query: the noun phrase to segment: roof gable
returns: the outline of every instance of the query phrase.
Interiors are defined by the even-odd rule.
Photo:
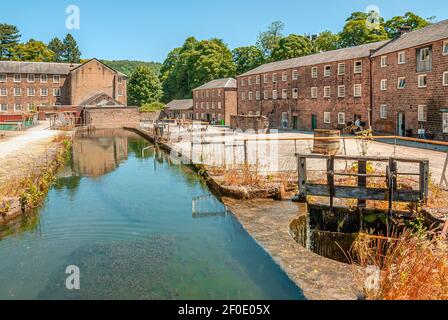
[[[224,88],[237,88],[237,83],[235,79],[233,78],[225,78],[221,79],[216,79],[206,83],[201,86],[194,89],[193,90],[213,89]]]

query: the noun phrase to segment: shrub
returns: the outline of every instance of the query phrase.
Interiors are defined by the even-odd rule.
[[[143,104],[140,108],[140,112],[154,112],[162,110],[166,107],[165,106],[163,103],[159,102],[152,102],[154,103],[149,103]]]

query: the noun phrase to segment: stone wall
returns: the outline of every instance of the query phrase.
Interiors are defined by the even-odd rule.
[[[253,130],[256,132],[262,131],[263,132],[267,132],[269,128],[269,122],[266,116],[253,116],[240,115],[236,116],[230,116],[230,128],[233,130],[239,129],[245,131],[249,130]]]
[[[88,124],[89,124],[95,128],[100,129],[118,128],[127,127],[139,127],[141,120],[157,120],[160,118],[161,112],[145,113],[140,113],[139,108],[131,107],[122,107],[120,108],[115,107],[111,108],[92,108],[86,109],[85,114],[86,119]]]

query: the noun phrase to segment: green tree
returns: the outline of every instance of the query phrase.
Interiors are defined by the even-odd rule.
[[[388,34],[389,38],[395,38],[399,36],[402,28],[409,28],[411,31],[420,29],[430,25],[432,23],[431,19],[425,19],[419,16],[412,12],[408,12],[403,16],[396,16],[392,18],[385,23],[385,29]]]
[[[335,50],[340,48],[340,39],[339,35],[335,34],[330,31],[325,31],[321,33],[317,36],[317,37],[313,42],[315,49],[315,51],[320,52]]]
[[[15,46],[12,52],[12,60],[19,61],[47,62],[51,62],[54,61],[55,55],[53,51],[48,48],[46,44],[40,41],[37,41],[31,38],[28,42],[21,44]]]
[[[373,11],[369,13],[359,12],[354,12],[347,20],[342,32],[340,33],[341,45],[343,47],[350,47],[389,39],[388,35],[384,27],[384,20],[382,17],[378,17],[376,13]],[[372,22],[372,18],[378,19]]]
[[[21,35],[17,27],[13,25],[5,24],[0,24],[0,60],[10,60],[12,57],[12,52],[14,48],[18,43]]]
[[[264,56],[262,51],[256,46],[247,46],[243,47],[240,47],[233,50],[232,53],[233,59],[236,66],[236,70],[237,74],[242,74],[259,66],[264,63]]]
[[[257,42],[256,44],[263,53],[266,59],[270,58],[272,53],[278,45],[283,36],[282,33],[284,29],[284,23],[280,21],[275,21],[268,27],[266,31],[262,32],[258,35]]]
[[[64,62],[73,63],[79,63],[81,60],[81,53],[79,49],[78,45],[75,39],[71,34],[67,34],[63,41],[64,49],[63,56],[62,54],[62,59]]]
[[[64,44],[59,38],[55,37],[49,42],[48,47],[50,50],[54,52],[54,62],[62,62],[65,50],[65,48]]]
[[[155,74],[150,68],[146,67],[138,67],[129,79],[128,84],[128,100],[131,105],[141,106],[147,104],[159,101],[162,97],[162,87],[160,82],[158,78]]]
[[[312,54],[316,52],[312,41],[307,37],[294,34],[293,34],[281,39],[277,47],[273,50],[271,58],[272,61],[277,61],[289,59],[308,55]]]
[[[151,69],[155,72],[156,75],[160,75],[160,71],[162,64],[157,62],[134,61],[132,60],[114,60],[110,61],[106,60],[101,61],[110,67],[127,75],[130,76],[134,73],[137,68],[143,66],[147,67]]]

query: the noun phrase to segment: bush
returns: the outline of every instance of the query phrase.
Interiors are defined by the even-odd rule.
[[[163,103],[159,102],[152,102],[154,103],[149,103],[143,104],[140,108],[140,112],[154,112],[162,110],[166,107],[165,106]]]

